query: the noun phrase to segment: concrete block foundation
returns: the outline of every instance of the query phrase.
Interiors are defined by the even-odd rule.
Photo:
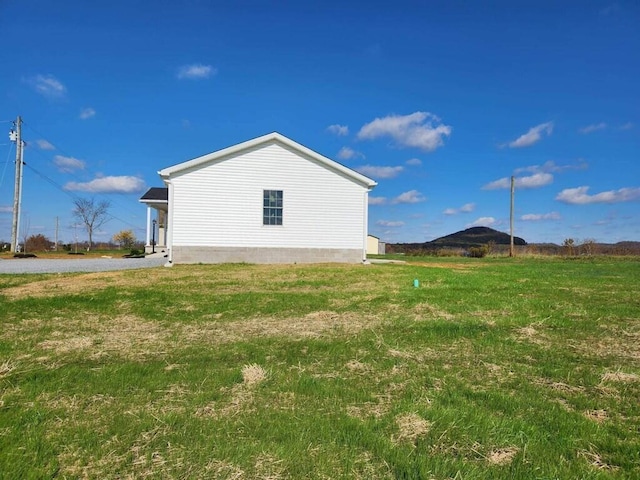
[[[274,264],[315,263],[362,263],[364,259],[362,249],[297,248],[238,247],[179,246],[173,246],[172,259],[174,264],[213,263],[241,263]]]

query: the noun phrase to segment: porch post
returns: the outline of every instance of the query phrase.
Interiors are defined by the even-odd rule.
[[[146,247],[147,247],[151,246],[150,242],[151,226],[151,207],[147,205],[147,213],[146,234]]]

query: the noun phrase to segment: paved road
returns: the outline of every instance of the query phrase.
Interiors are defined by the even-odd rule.
[[[0,274],[39,273],[95,272],[131,269],[161,267],[166,263],[167,259],[162,255],[156,256],[149,256],[145,258],[133,258],[129,259],[121,258],[53,259],[28,258],[24,259],[4,259],[0,260]]]

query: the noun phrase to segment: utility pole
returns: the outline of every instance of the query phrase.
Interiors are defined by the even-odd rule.
[[[20,206],[22,171],[22,166],[23,162],[22,155],[22,145],[21,126],[22,120],[20,116],[18,116],[15,123],[16,128],[15,132],[11,130],[10,137],[12,141],[16,140],[16,160],[15,181],[14,194],[13,217],[12,225],[11,248],[12,254],[17,252],[18,245]]]
[[[59,221],[59,217],[56,216],[55,221],[55,236],[54,251],[56,251],[57,253],[58,247],[58,239]]]
[[[514,257],[515,253],[514,252],[514,200],[515,180],[514,176],[511,176],[510,201],[510,257]]]

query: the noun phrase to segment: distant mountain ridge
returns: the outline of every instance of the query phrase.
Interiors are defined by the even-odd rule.
[[[497,245],[510,245],[510,235],[506,233],[498,231],[488,227],[472,227],[465,230],[454,233],[434,240],[425,244],[441,247],[462,247],[481,246],[492,242]],[[528,245],[524,239],[514,236],[514,245]]]
[[[466,249],[486,245],[490,243],[497,245],[510,245],[510,235],[506,233],[498,231],[488,227],[471,227],[471,228],[438,238],[429,242],[397,244],[399,246],[410,249],[428,249],[451,248],[459,248]],[[514,236],[514,245],[528,245],[524,239]]]
[[[387,243],[387,253],[406,253],[423,251],[454,250],[468,250],[473,247],[478,247],[491,244],[495,246],[495,251],[509,251],[510,235],[487,227],[473,227],[424,243]],[[530,253],[576,255],[606,254],[615,255],[640,255],[640,241],[622,241],[614,244],[598,243],[591,240],[578,241],[570,247],[551,243],[528,243],[523,238],[514,236],[514,245],[527,248]]]

